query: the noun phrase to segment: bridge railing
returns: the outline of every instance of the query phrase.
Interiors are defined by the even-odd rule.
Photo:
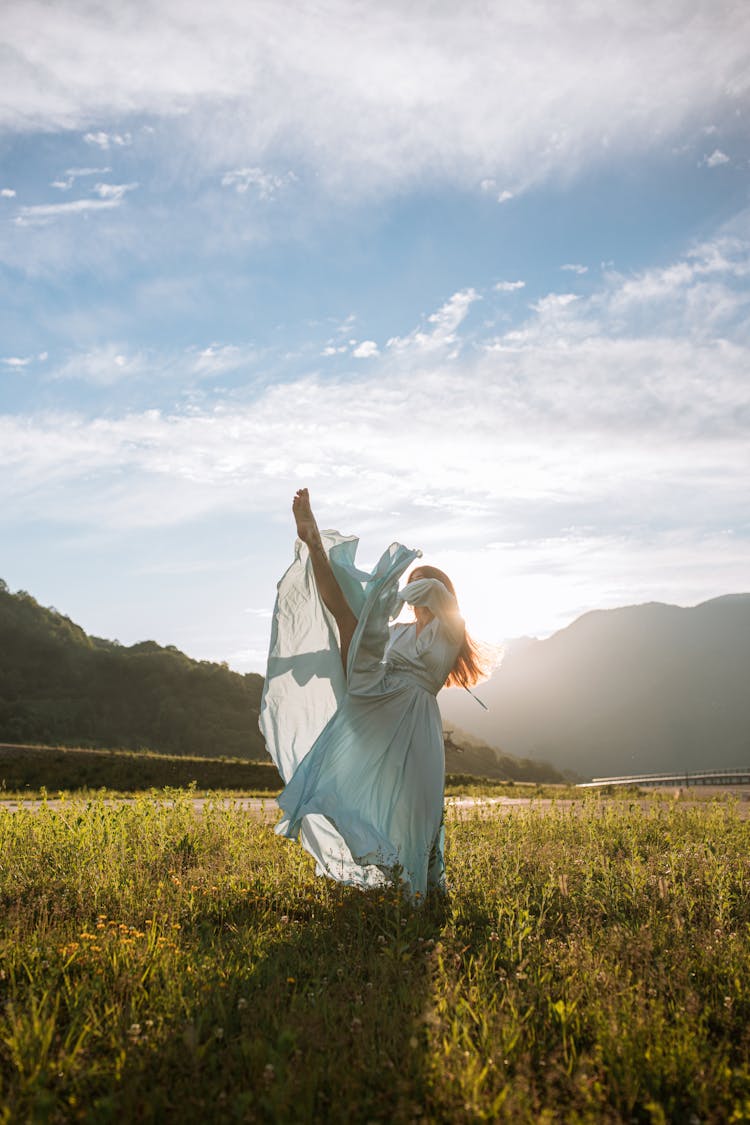
[[[578,788],[613,786],[658,786],[662,785],[687,786],[704,783],[715,784],[722,782],[737,784],[750,784],[750,767],[740,767],[732,769],[690,771],[666,773],[651,773],[594,778],[589,782],[577,784]]]

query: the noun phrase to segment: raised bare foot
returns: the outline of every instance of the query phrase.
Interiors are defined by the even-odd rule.
[[[297,491],[294,498],[292,508],[296,524],[297,534],[302,541],[309,545],[314,538],[319,534],[317,524],[311,509],[308,489],[304,488]]]

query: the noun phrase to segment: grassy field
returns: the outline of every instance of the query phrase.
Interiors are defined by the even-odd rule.
[[[239,793],[278,794],[283,782],[271,761],[250,761],[233,758],[210,758],[159,754],[147,751],[97,750],[62,747],[17,745],[0,743],[0,796],[39,796],[43,791],[50,794],[95,791],[102,788],[121,794],[142,792],[155,789],[195,786],[196,791],[224,791]],[[573,786],[507,781],[477,777],[469,774],[448,775],[446,789],[447,794],[530,796],[580,796]]]
[[[171,808],[147,796],[121,808],[73,798],[59,811],[0,813],[2,944],[0,948],[0,1100],[3,1121],[360,1122],[737,1122],[750,1120],[750,829],[728,802],[692,807],[582,801],[575,809],[518,809],[499,817],[462,816],[448,821],[449,897],[413,910],[393,891],[362,894],[317,878],[304,851],[273,836],[271,827],[235,809],[210,808],[197,818],[186,794]]]
[[[0,743],[0,784],[6,793],[38,793],[42,784],[49,793],[87,789],[93,790],[103,787],[122,793],[143,791],[151,788],[186,787],[191,784],[202,790],[218,790],[279,792],[282,784],[277,770],[270,761],[250,761],[233,758],[210,758],[159,754],[146,751],[102,750],[4,744]]]

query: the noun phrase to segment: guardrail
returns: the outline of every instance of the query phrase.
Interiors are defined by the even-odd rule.
[[[672,773],[646,774],[600,778],[593,778],[590,782],[580,783],[575,787],[582,788],[614,786],[637,786],[641,787],[713,785],[750,785],[750,767],[729,769],[696,771]]]

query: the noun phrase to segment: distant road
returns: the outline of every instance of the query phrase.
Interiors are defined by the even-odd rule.
[[[454,796],[446,798],[446,810],[460,817],[473,812],[492,813],[509,813],[515,810],[532,807],[536,810],[564,809],[597,807],[603,809],[613,806],[636,803],[645,809],[653,804],[653,798],[645,794],[629,801],[625,798],[592,800],[588,798],[573,799],[569,798],[559,799],[524,797],[472,797]],[[207,805],[223,810],[240,809],[258,818],[272,822],[278,818],[279,810],[274,797],[239,797],[193,797],[192,803],[195,813],[201,815]],[[678,802],[681,807],[693,807],[706,806],[711,800],[721,796],[734,796],[739,814],[743,819],[750,817],[750,791],[747,787],[718,789],[714,786],[704,788],[691,787],[688,796],[683,791]],[[68,798],[49,798],[46,802],[38,799],[0,799],[0,812],[37,811],[43,808],[61,812],[74,809],[87,798],[72,797]],[[96,798],[96,803],[114,807],[135,804],[139,797],[107,797],[102,799]],[[166,807],[175,805],[174,799],[155,797],[156,802]],[[662,796],[658,802],[668,808],[669,802]]]
[[[220,809],[227,809],[237,808],[252,813],[260,818],[275,819],[278,813],[278,806],[274,797],[263,798],[242,796],[221,798],[199,797],[192,798],[193,810],[199,814],[203,812],[206,805],[212,805]],[[16,812],[21,810],[35,812],[44,807],[54,811],[65,811],[77,806],[88,798],[72,796],[68,798],[49,798],[45,801],[37,799],[0,799],[0,811]],[[88,802],[112,806],[132,805],[143,798],[142,797],[108,797],[101,799],[97,798]],[[163,807],[172,807],[175,803],[174,799],[157,797],[154,799]]]

